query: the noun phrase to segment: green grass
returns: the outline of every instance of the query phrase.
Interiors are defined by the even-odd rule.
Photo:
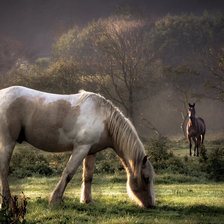
[[[58,173],[62,172],[62,167],[64,167],[69,155],[62,157],[55,157],[51,154],[31,149],[29,145],[21,145],[17,147],[16,152],[24,154],[28,150],[33,152],[31,154],[42,155],[54,165],[59,166],[59,170],[48,177],[35,174],[31,177],[27,177],[19,179],[17,173],[11,174],[9,178],[11,193],[14,195],[21,195],[23,191],[28,198],[27,211],[25,218],[27,224],[36,224],[40,223],[47,224],[52,224],[93,223],[160,223],[169,224],[173,223],[212,224],[224,224],[224,182],[216,182],[212,180],[208,180],[207,175],[200,172],[198,168],[199,162],[199,158],[195,157],[189,158],[188,142],[184,139],[174,139],[168,142],[168,151],[172,152],[181,160],[187,156],[187,163],[184,165],[191,165],[193,169],[188,175],[178,172],[174,169],[160,170],[156,171],[155,183],[154,187],[157,205],[155,209],[146,209],[138,207],[128,196],[126,192],[126,175],[124,170],[115,169],[115,174],[103,174],[102,169],[108,169],[104,164],[108,165],[109,160],[109,171],[112,170],[113,166],[119,167],[120,163],[118,159],[111,154],[114,152],[101,152],[98,156],[98,160],[96,164],[96,174],[94,175],[92,191],[94,203],[86,205],[80,204],[81,176],[81,168],[78,169],[77,173],[67,187],[64,195],[62,204],[55,206],[48,206],[48,198],[60,177]],[[215,149],[224,146],[224,139],[210,140],[205,142],[207,152],[210,153]],[[19,168],[22,162],[18,158],[14,162]],[[20,169],[20,173],[24,171],[24,167]]]
[[[165,175],[158,175],[159,183],[155,183],[155,192],[157,205],[155,209],[148,209],[140,208],[132,201],[128,197],[126,191],[126,177],[124,173],[118,175],[95,175],[93,183],[93,193],[94,203],[86,205],[79,204],[81,178],[81,174],[76,175],[66,189],[64,196],[63,203],[57,206],[48,206],[48,197],[60,177],[31,177],[22,179],[10,178],[12,194],[20,195],[22,190],[28,198],[28,202],[26,220],[27,223],[42,223],[46,224],[67,223],[218,223],[216,224],[224,223],[224,183],[217,184],[213,182],[205,183],[191,183],[192,180],[186,180],[186,183],[177,183],[177,179],[175,179],[175,175],[170,176],[172,184],[165,184],[161,182]]]

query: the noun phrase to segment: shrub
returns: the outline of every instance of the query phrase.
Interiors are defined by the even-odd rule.
[[[159,138],[155,138],[151,139],[147,146],[146,145],[146,150],[147,152],[150,156],[152,160],[153,161],[158,162],[169,159],[169,158],[173,156],[172,152],[169,153],[168,150],[168,142],[167,138],[163,137]]]
[[[23,195],[19,200],[19,197],[17,195],[11,196],[9,204],[9,207],[5,207],[0,210],[0,223],[4,224],[15,223],[15,224],[22,223],[20,224],[25,223],[26,208],[27,204],[27,199],[22,191],[22,195]]]
[[[183,158],[178,157],[174,155],[172,151],[169,150],[169,143],[168,139],[164,138],[154,138],[156,139],[151,139],[146,148],[148,154],[151,155],[151,161],[156,172],[157,173],[165,173],[182,174],[190,176],[196,176],[194,177],[204,176],[201,171],[200,164],[199,166],[198,160],[193,159],[195,158],[190,158],[186,156]]]
[[[151,156],[150,159],[156,172],[171,171],[174,173],[183,173],[184,171],[184,165],[182,160],[174,155],[172,151],[169,150],[168,143],[168,139],[163,137],[161,138],[157,138],[151,139],[147,146],[146,144],[146,149],[147,153]]]
[[[26,151],[22,153],[20,152],[16,152],[13,156],[10,165],[10,173],[15,175],[20,178],[28,177],[33,175],[34,174],[38,174],[42,175],[49,176],[53,174],[53,169],[49,166],[49,162],[48,161],[43,155],[36,153],[32,151]]]
[[[108,173],[113,174],[118,172],[124,169],[122,164],[120,160],[116,154],[113,150],[106,150],[97,154],[96,160],[96,164],[95,169],[97,173]]]
[[[217,148],[209,154],[207,161],[205,163],[205,167],[207,172],[209,176],[209,178],[213,179],[217,181],[224,181],[224,174],[223,176],[224,170],[224,147],[219,147]]]

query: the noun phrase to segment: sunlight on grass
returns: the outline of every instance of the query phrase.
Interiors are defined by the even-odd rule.
[[[181,223],[190,223],[194,224],[199,223],[221,223],[224,219],[224,183],[192,184],[191,183],[179,184],[175,183],[171,184],[155,184],[154,188],[155,192],[157,205],[155,209],[148,209],[140,208],[132,201],[128,197],[126,190],[126,175],[119,178],[113,175],[105,175],[103,179],[101,175],[95,175],[93,183],[93,194],[94,204],[83,205],[79,203],[81,186],[81,174],[78,174],[68,185],[64,195],[62,204],[57,206],[48,206],[48,198],[60,177],[30,177],[22,179],[10,178],[12,194],[16,194],[20,195],[22,190],[28,198],[28,203],[26,219],[27,223],[33,224],[42,223],[46,224],[65,223],[127,223]]]

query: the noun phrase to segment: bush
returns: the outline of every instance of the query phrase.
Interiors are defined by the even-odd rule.
[[[33,174],[36,174],[48,176],[52,175],[54,171],[53,170],[50,166],[48,161],[43,155],[36,153],[31,150],[31,151],[24,150],[23,152],[16,152],[13,156],[10,165],[9,173],[18,176],[16,177],[22,178],[26,177],[33,176]]]
[[[220,147],[218,148],[216,148],[213,152],[209,154],[207,161],[205,161],[205,168],[209,176],[209,178],[213,179],[217,181],[224,181],[224,174],[223,176],[224,170],[224,148]]]
[[[151,139],[149,143],[146,147],[146,150],[149,155],[150,155],[150,159],[156,172],[159,172],[167,170],[168,172],[169,170],[172,171],[174,173],[183,173],[184,167],[183,161],[179,158],[174,155],[172,151],[169,151],[168,144],[168,139],[163,137],[161,138],[157,138]]]
[[[16,195],[10,197],[9,207],[4,207],[1,209],[0,210],[0,223],[3,224],[8,224],[13,223],[17,224],[22,223],[20,224],[26,223],[25,219],[27,203],[27,199],[23,192],[22,193],[22,197],[18,198],[20,197]]]
[[[124,169],[122,164],[120,160],[114,151],[107,149],[109,150],[105,150],[97,154],[96,161],[96,165],[95,167],[96,173],[108,173],[113,174],[118,172]]]
[[[154,138],[156,139],[151,139],[147,146],[146,145],[146,150],[149,155],[151,155],[151,161],[156,172],[157,173],[165,173],[182,174],[195,177],[204,176],[204,175],[201,170],[198,162],[194,158],[190,158],[186,156],[182,158],[175,156],[171,150],[169,150],[169,143],[168,139],[164,138]]]

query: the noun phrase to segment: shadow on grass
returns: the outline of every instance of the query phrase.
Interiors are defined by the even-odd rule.
[[[219,223],[224,217],[224,208],[213,206],[198,205],[188,206],[179,206],[165,205],[159,202],[157,208],[151,209],[141,208],[127,200],[127,201],[115,199],[115,201],[112,196],[108,199],[103,198],[94,200],[96,201],[92,204],[80,204],[77,199],[64,198],[64,201],[60,205],[54,206],[49,206],[47,199],[38,199],[34,201],[30,201],[28,204],[28,213],[32,213],[32,210],[37,210],[37,209],[50,211],[48,219],[52,219],[56,215],[65,217],[70,216],[71,220],[75,217],[79,219],[85,219],[88,217],[89,221],[97,219],[101,217],[104,220],[113,218],[120,219],[131,217],[135,217],[136,219],[145,220],[149,219],[154,220],[155,218],[162,219],[166,219],[171,221],[192,220],[196,223]]]

